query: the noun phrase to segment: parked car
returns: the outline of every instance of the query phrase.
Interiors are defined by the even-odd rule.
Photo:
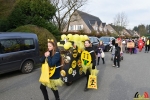
[[[112,40],[116,38],[112,37],[102,36],[103,37],[99,38],[99,41],[103,41],[105,47],[104,51],[108,52],[112,46]]]
[[[37,35],[32,33],[28,33],[12,32],[0,32],[0,74],[17,70],[21,70],[23,74],[24,73],[31,73],[34,68],[34,64],[40,63],[39,62],[39,58],[38,60],[39,54],[39,48]]]
[[[99,39],[96,37],[89,37],[90,40],[94,48],[95,52],[97,52],[97,48],[99,44]]]

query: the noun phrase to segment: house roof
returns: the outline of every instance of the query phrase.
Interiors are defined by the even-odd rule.
[[[89,28],[91,30],[93,30],[93,27],[90,25],[94,23],[95,24],[94,20],[95,21],[96,21],[98,25],[98,28],[102,22],[98,17],[94,16],[84,12],[77,10],[78,13],[86,24]]]
[[[107,26],[107,30],[109,31],[112,30],[116,33],[118,34],[115,29],[114,29],[112,24],[107,24],[109,25],[105,25]]]
[[[96,20],[89,20],[89,22],[92,26],[93,25],[96,23]]]
[[[102,23],[102,26],[105,27],[106,25],[106,23]]]
[[[134,35],[134,32],[131,30],[125,29],[131,36]]]

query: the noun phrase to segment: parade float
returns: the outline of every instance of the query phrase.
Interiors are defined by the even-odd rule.
[[[82,35],[74,34],[76,35],[69,34],[67,35],[61,35],[61,39],[60,42],[57,42],[58,49],[60,50],[61,55],[64,62],[63,61],[63,66],[61,72],[60,71],[62,79],[66,84],[67,85],[73,84],[72,83],[72,82],[86,75],[83,73],[83,69],[82,65],[81,56],[82,51],[84,51],[84,41],[88,39],[89,39],[87,35]]]

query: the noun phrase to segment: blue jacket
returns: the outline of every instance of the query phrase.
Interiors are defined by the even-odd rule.
[[[104,51],[105,48],[104,45],[100,45],[99,47],[98,45],[97,52],[98,53],[102,53],[102,50],[101,52],[100,48]]]
[[[52,56],[48,56],[47,59],[48,57],[48,63],[49,67],[51,67],[56,66],[54,67],[60,66],[61,62],[61,56],[59,51],[55,51],[57,52],[53,55],[55,56],[50,57]],[[60,72],[61,68],[59,67],[60,68],[56,68],[55,72],[51,78],[49,79],[59,79],[60,77]],[[45,58],[47,58],[44,56],[40,58],[41,63],[44,63],[45,62]]]

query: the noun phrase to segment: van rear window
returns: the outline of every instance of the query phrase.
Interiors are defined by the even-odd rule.
[[[14,52],[26,50],[34,49],[35,48],[34,41],[33,39],[29,38],[30,39],[26,39],[22,38],[24,39],[1,39],[0,42],[0,54],[12,52]]]

